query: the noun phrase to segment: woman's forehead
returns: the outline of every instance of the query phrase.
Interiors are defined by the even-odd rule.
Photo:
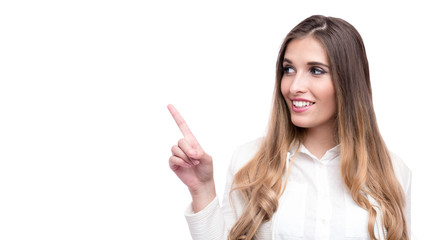
[[[327,53],[323,45],[320,41],[315,38],[311,36],[306,36],[308,37],[294,39],[289,42],[286,48],[284,55],[284,59],[290,60],[292,62],[321,62],[327,64],[329,64]]]

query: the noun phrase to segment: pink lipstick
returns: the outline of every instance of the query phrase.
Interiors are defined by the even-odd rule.
[[[300,98],[291,98],[292,104],[292,110],[297,113],[301,113],[306,111],[312,107],[315,103],[315,102],[310,101],[306,99]]]

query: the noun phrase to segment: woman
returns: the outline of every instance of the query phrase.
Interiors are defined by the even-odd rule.
[[[363,42],[357,30],[343,19],[315,15],[306,19],[295,27],[284,40],[277,61],[274,99],[269,126],[266,136],[239,148],[233,156],[228,178],[223,204],[221,208],[216,197],[213,175],[212,158],[204,152],[183,119],[172,105],[167,106],[184,136],[172,150],[172,155],[169,161],[171,168],[189,189],[193,202],[186,216],[193,239],[338,239],[409,239],[410,223],[410,197],[411,173],[402,161],[388,151],[378,129],[373,106],[368,64]]]

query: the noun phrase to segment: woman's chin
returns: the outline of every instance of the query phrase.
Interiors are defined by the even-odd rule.
[[[292,118],[291,120],[294,125],[301,128],[308,128],[312,127],[312,123],[311,125],[309,121],[305,121],[301,119],[296,119]]]

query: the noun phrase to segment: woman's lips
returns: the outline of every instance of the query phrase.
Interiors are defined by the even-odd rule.
[[[292,103],[292,110],[297,113],[301,113],[306,111],[312,107],[315,103],[305,99],[291,99]]]

